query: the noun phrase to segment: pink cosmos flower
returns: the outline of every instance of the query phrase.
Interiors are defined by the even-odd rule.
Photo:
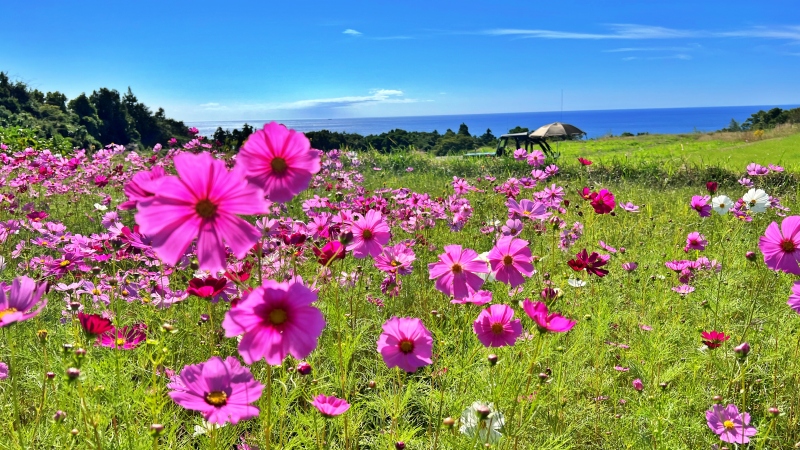
[[[194,238],[198,237],[197,252],[200,268],[215,271],[225,269],[225,250],[223,240],[230,246],[237,258],[242,259],[261,236],[258,230],[235,214],[257,214],[266,213],[268,208],[261,189],[247,183],[238,172],[230,172],[226,169],[224,161],[216,160],[207,152],[199,154],[182,153],[174,158],[175,167],[180,177],[166,176],[151,182],[158,183],[157,195],[138,202],[139,211],[135,217],[142,234],[152,237],[152,246],[158,256],[168,264],[175,265],[184,254]]]
[[[325,321],[320,310],[310,304],[317,300],[317,295],[301,283],[281,283],[269,279],[259,287],[250,292],[236,307],[227,312],[222,324],[227,338],[244,335],[237,349],[247,365],[264,358],[269,365],[280,365],[289,353],[298,360],[306,358],[317,346],[317,342],[325,326]]]
[[[506,224],[501,227],[501,231],[504,236],[518,236],[521,232],[524,226],[522,222],[518,219],[507,219]]]
[[[534,274],[534,270],[531,251],[528,247],[528,241],[508,236],[501,237],[495,246],[489,253],[488,257],[491,268],[492,275],[499,281],[508,284],[512,287],[518,286],[524,283],[523,275],[528,278]]]
[[[350,408],[350,404],[346,402],[346,400],[338,398],[334,396],[327,396],[320,394],[313,399],[312,404],[324,417],[331,418],[342,414]]]
[[[579,162],[583,165],[586,166],[592,165],[592,161],[589,160],[581,157],[578,157]]]
[[[516,150],[515,150],[513,154],[514,159],[518,161],[525,160],[528,156],[528,152],[524,148],[520,148]]]
[[[473,330],[477,335],[480,342],[486,347],[492,347],[513,346],[517,339],[522,334],[522,327],[520,319],[513,319],[514,313],[513,309],[507,305],[495,304],[482,311],[473,324]]]
[[[146,338],[146,332],[147,326],[142,323],[129,326],[125,326],[121,328],[115,328],[100,335],[97,340],[97,344],[104,347],[115,349],[129,350],[134,349],[140,345]]]
[[[185,366],[169,385],[171,389],[169,396],[179,405],[189,410],[199,411],[209,423],[223,425],[229,422],[235,425],[240,421],[259,416],[259,409],[251,404],[260,398],[264,386],[254,378],[249,369],[243,366],[233,357],[228,357],[224,360],[217,356],[213,356],[207,362]]]
[[[627,272],[631,272],[637,269],[638,267],[638,263],[634,262],[627,262],[622,264],[622,268]]]
[[[0,362],[0,381],[5,380],[9,375],[9,369],[8,365],[2,362]]]
[[[754,184],[749,178],[744,177],[736,181],[738,181],[742,186],[751,188],[755,185]]]
[[[750,163],[746,168],[748,175],[753,176],[760,176],[765,175],[769,173],[769,169],[760,165],[756,163]]]
[[[576,322],[566,318],[557,313],[549,313],[546,304],[539,302],[532,302],[528,299],[525,299],[522,304],[524,311],[530,318],[536,322],[538,329],[542,332],[567,332],[575,326]]]
[[[271,201],[286,203],[299,193],[307,188],[312,178],[321,168],[319,151],[312,149],[309,140],[301,133],[288,129],[283,125],[271,122],[251,135],[242,147],[237,157],[236,166],[241,168],[248,180],[261,187]]]
[[[795,311],[796,313],[800,314],[800,281],[796,281],[792,287],[790,295],[787,303],[789,307]]]
[[[129,182],[124,185],[123,191],[129,200],[119,205],[118,209],[123,210],[127,210],[135,208],[138,201],[154,196],[157,191],[157,183],[151,182],[165,176],[166,174],[163,168],[159,166],[153,166],[150,171],[141,171],[136,173]]]
[[[449,245],[444,247],[445,253],[438,255],[439,262],[429,264],[429,279],[436,279],[436,288],[445,294],[458,299],[463,298],[480,289],[485,281],[476,273],[488,273],[489,269],[485,261],[478,259],[478,253],[471,249],[464,249],[459,245]]]
[[[541,150],[533,150],[527,154],[527,160],[528,164],[534,167],[538,167],[544,164],[546,158],[544,154]]]
[[[14,323],[25,321],[39,314],[47,304],[47,299],[42,298],[46,290],[47,283],[38,284],[32,279],[26,276],[21,276],[13,280],[10,287],[4,283],[0,283],[0,328],[5,327]]]
[[[482,305],[488,303],[492,301],[493,295],[490,291],[479,290],[467,296],[460,299],[452,299],[449,303],[456,304],[467,304]]]
[[[642,391],[644,387],[643,383],[640,378],[639,380],[638,378],[634,380],[633,379],[632,385],[634,389],[638,391]]]
[[[719,347],[726,341],[730,339],[730,336],[715,330],[709,331],[703,331],[701,334],[702,339],[702,343],[710,349],[714,349]]]
[[[620,208],[628,212],[634,213],[638,213],[640,208],[640,207],[636,205],[631,202],[625,202],[627,203],[623,203],[619,204]]]
[[[710,196],[693,196],[691,202],[691,207],[697,211],[701,217],[708,217],[711,215],[712,207],[709,203],[710,199]]]
[[[431,334],[423,324],[421,320],[416,318],[404,318],[392,317],[382,325],[383,332],[377,342],[377,348],[388,368],[398,367],[409,373],[415,372],[419,368],[431,364],[432,348],[433,340]]]
[[[602,189],[592,198],[591,205],[597,214],[607,214],[613,211],[616,205],[614,196],[611,192],[606,189]]]
[[[358,259],[366,258],[368,256],[376,257],[381,253],[383,246],[387,244],[391,237],[390,228],[382,216],[381,212],[374,210],[369,210],[365,216],[358,218],[351,223],[351,231],[353,235],[353,240],[347,245],[346,249],[352,252],[353,256]]]
[[[391,246],[384,247],[380,255],[376,256],[374,265],[377,269],[387,273],[397,273],[403,275],[411,274],[413,270],[412,264],[416,257],[412,249],[402,243]]]
[[[321,248],[313,247],[312,249],[320,264],[324,266],[329,266],[330,262],[336,259],[344,259],[346,255],[345,247],[340,241],[329,241]]]
[[[781,166],[770,164],[768,165],[769,169],[770,169],[775,172],[783,172],[785,169]]]
[[[514,198],[509,198],[506,203],[512,218],[516,218],[521,217],[531,219],[545,220],[552,214],[548,212],[545,204],[538,201],[535,202],[528,199],[523,199],[518,202]]]
[[[202,298],[210,298],[212,303],[218,303],[220,294],[226,289],[228,282],[226,278],[220,278],[218,279],[210,276],[203,279],[195,278],[189,281],[189,284],[186,290],[187,294],[196,296]]]
[[[705,236],[696,231],[688,234],[686,241],[686,245],[684,248],[684,252],[687,252],[692,249],[700,251],[704,250],[708,242]]]
[[[749,443],[749,438],[757,434],[757,429],[749,425],[751,419],[748,413],[740,413],[735,405],[730,404],[725,407],[721,405],[713,405],[711,410],[706,411],[707,424],[712,431],[718,435],[723,442],[742,444]]]
[[[675,287],[672,288],[673,291],[683,296],[687,295],[695,291],[695,288],[690,285],[686,284],[682,284],[682,285]]]
[[[780,226],[774,221],[767,228],[764,235],[759,239],[759,247],[764,256],[764,261],[768,268],[796,275],[800,275],[800,216],[791,216],[784,218]]]

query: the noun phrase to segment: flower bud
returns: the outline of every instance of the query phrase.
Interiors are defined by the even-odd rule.
[[[70,380],[74,380],[78,378],[79,377],[81,373],[79,369],[72,367],[68,368],[66,372],[67,376]]]
[[[712,397],[712,401],[716,404],[718,404],[722,403],[723,399],[724,398],[720,395],[716,395]]]
[[[52,419],[56,422],[61,422],[65,419],[67,415],[64,411],[60,410],[57,410]]]
[[[771,407],[768,409],[768,413],[772,415],[776,416],[780,414],[780,410],[776,407]]]
[[[448,428],[452,428],[455,424],[455,419],[454,419],[451,417],[445,417],[447,418],[443,419],[443,425]]]
[[[48,331],[45,329],[41,329],[36,332],[37,337],[41,342],[45,342],[47,339],[48,335]]]
[[[404,450],[405,448],[406,447],[404,442],[403,441],[399,441],[395,443],[395,449],[398,450]]]
[[[47,372],[46,375],[47,379],[49,379],[51,380],[55,378],[56,374],[53,372]]]
[[[370,380],[367,384],[370,390],[371,389],[375,389],[377,385],[376,381],[374,380]]]
[[[745,342],[733,348],[733,351],[742,359],[746,358],[748,355],[751,349],[750,345],[746,342]]]
[[[79,430],[75,429],[72,429],[70,432],[72,436],[77,436],[79,434]]]
[[[490,415],[491,411],[488,406],[482,405],[475,409],[475,411],[479,419],[481,420],[485,419]]]
[[[746,259],[750,261],[754,261],[758,258],[757,257],[756,253],[752,251],[748,251],[745,255]]]
[[[296,370],[299,374],[304,376],[309,375],[312,371],[312,366],[308,363],[304,361],[301,361],[297,366]]]
[[[93,266],[91,270],[92,274],[97,275],[101,273],[101,268],[97,266]]]
[[[164,425],[160,424],[153,424],[149,427],[149,431],[151,435],[151,436],[156,437],[162,434],[165,428]]]
[[[498,360],[498,356],[495,354],[492,354],[488,355],[487,359],[490,365],[490,366],[494,366],[497,364]]]

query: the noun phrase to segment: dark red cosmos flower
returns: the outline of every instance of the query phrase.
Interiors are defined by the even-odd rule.
[[[107,185],[108,183],[108,178],[102,175],[98,175],[96,176],[95,176],[93,181],[96,186],[101,188]]]
[[[247,261],[242,264],[242,270],[236,271],[229,269],[225,272],[224,276],[235,283],[239,282],[242,283],[246,282],[251,277],[251,271],[253,266],[251,262]]]
[[[711,332],[706,331],[702,332],[701,335],[703,339],[703,343],[710,349],[719,348],[722,344],[722,343],[730,339],[730,336],[726,335],[722,332],[719,332],[715,330],[709,331]]]
[[[32,212],[27,214],[26,217],[30,220],[34,222],[39,222],[44,219],[48,217],[49,215],[47,212],[43,211],[34,211]]]
[[[321,248],[313,247],[313,251],[321,265],[326,266],[330,263],[331,260],[338,259],[344,259],[346,254],[344,245],[338,241],[330,241]]]
[[[586,166],[592,165],[592,161],[589,160],[581,157],[578,157],[579,162],[583,165]]]
[[[83,330],[89,337],[93,338],[97,336],[113,329],[113,323],[108,319],[96,314],[90,314],[79,312],[78,317],[81,326]]]
[[[714,181],[710,181],[706,183],[706,187],[709,193],[712,194],[716,193],[718,189],[718,183]]]
[[[597,194],[592,197],[591,205],[594,209],[597,214],[606,214],[612,212],[616,205],[614,196],[611,192],[606,189],[601,189]]]
[[[212,277],[208,277],[204,279],[195,278],[190,281],[186,291],[188,294],[203,298],[215,297],[223,291],[227,285],[228,281],[224,278],[219,279]]]
[[[575,259],[569,260],[568,265],[575,271],[586,270],[588,273],[593,274],[599,277],[603,277],[609,273],[608,270],[599,268],[607,264],[607,259],[600,256],[597,252],[593,252],[589,255],[585,247],[581,252],[577,253]]]
[[[579,193],[583,199],[588,200],[593,200],[597,195],[597,193],[591,191],[588,187],[584,187]]]

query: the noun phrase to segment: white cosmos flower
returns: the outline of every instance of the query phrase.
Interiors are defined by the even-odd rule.
[[[503,437],[499,430],[504,426],[504,418],[503,414],[495,410],[492,403],[485,403],[477,401],[463,411],[461,418],[461,423],[460,432],[465,435],[471,438],[475,437],[477,432],[479,442],[484,443],[493,444],[499,441]],[[481,418],[478,413],[479,408],[487,408],[490,412],[485,418]]]
[[[582,287],[586,285],[586,281],[581,280],[573,278],[569,278],[567,282],[568,282],[569,285],[573,287],[578,288]]]
[[[0,256],[0,272],[2,272],[6,267],[6,261],[4,257],[2,256]]]
[[[227,423],[221,425],[207,422],[206,420],[202,420],[202,425],[194,425],[194,430],[193,437],[197,437],[205,434],[215,429],[221,428],[227,425]]]
[[[476,273],[476,275],[483,279],[484,282],[489,281],[493,282],[497,280],[494,275],[490,272],[484,273]],[[476,260],[480,260],[486,262],[487,266],[491,267],[489,261],[489,251],[479,254]]]
[[[766,211],[769,201],[769,197],[764,190],[760,189],[751,188],[742,198],[747,208],[754,213],[760,213]]]
[[[724,195],[720,195],[712,199],[712,207],[717,213],[721,215],[725,215],[733,205],[734,203],[730,198]]]
[[[99,203],[95,203],[94,206],[95,209],[99,211],[105,211],[108,209],[107,206],[103,205]]]

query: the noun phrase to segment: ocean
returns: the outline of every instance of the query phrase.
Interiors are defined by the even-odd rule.
[[[519,126],[527,127],[531,131],[543,125],[554,122],[562,122],[574,125],[586,132],[589,139],[610,135],[618,135],[624,132],[660,134],[674,134],[715,131],[727,127],[732,119],[742,122],[759,110],[768,110],[775,107],[790,109],[798,105],[767,105],[763,106],[738,106],[716,107],[602,110],[450,115],[358,118],[306,119],[290,120],[268,119],[221,121],[205,121],[185,122],[189,126],[197,127],[202,135],[211,136],[218,127],[230,130],[247,123],[257,128],[273,120],[284,124],[288,127],[302,132],[324,130],[353,133],[364,135],[378,134],[395,129],[410,131],[438,131],[443,134],[448,128],[457,131],[461,123],[465,123],[472,135],[481,135],[489,128],[495,136],[507,133],[509,129]]]

